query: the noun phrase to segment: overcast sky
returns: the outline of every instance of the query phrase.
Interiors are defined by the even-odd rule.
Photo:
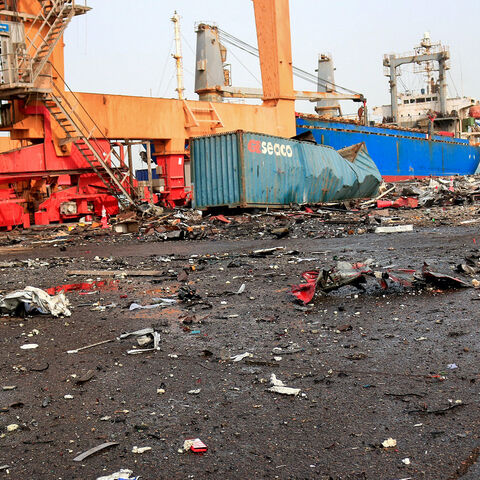
[[[451,48],[451,68],[448,78],[450,96],[463,95],[480,99],[480,58],[478,54],[480,11],[480,0],[404,0],[400,1],[388,0],[290,0],[291,29],[293,60],[295,66],[315,74],[318,53],[332,53],[336,68],[336,83],[362,93],[367,97],[370,107],[389,103],[388,82],[383,73],[382,60],[383,54],[409,52],[419,42],[425,31],[429,31],[433,41],[440,41]],[[93,8],[86,16],[74,18],[65,35],[66,78],[72,89],[78,91],[147,96],[175,97],[175,71],[173,57],[173,25],[170,19],[176,9],[181,16],[186,93],[188,99],[197,99],[193,86],[195,38],[194,25],[200,21],[216,23],[220,28],[250,44],[256,45],[256,35],[252,0],[90,0],[86,3]],[[228,62],[232,64],[233,85],[259,87],[260,73],[257,59],[227,44],[229,52]],[[313,90],[315,86],[295,78],[295,88]],[[297,102],[297,110],[313,112],[313,107],[307,102]],[[411,76],[406,76],[404,83],[407,88],[418,87]],[[400,92],[405,87],[400,83]]]

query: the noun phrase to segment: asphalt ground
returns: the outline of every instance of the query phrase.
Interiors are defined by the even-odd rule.
[[[73,309],[71,318],[37,315],[24,318],[7,316],[1,318],[1,387],[14,386],[14,390],[0,390],[0,464],[10,467],[0,471],[0,479],[93,479],[126,468],[144,480],[198,478],[250,478],[372,480],[476,478],[479,437],[479,389],[478,290],[472,288],[452,290],[393,287],[385,291],[372,279],[364,292],[348,286],[328,295],[318,295],[307,310],[298,307],[289,294],[291,285],[299,283],[302,271],[332,266],[337,260],[362,261],[371,257],[376,265],[420,269],[425,261],[438,271],[450,273],[468,255],[477,254],[477,228],[441,226],[437,228],[416,228],[413,233],[351,235],[339,238],[252,238],[167,242],[143,242],[135,236],[82,238],[68,244],[16,245],[13,251],[3,247],[0,262],[35,259],[39,261],[0,269],[1,288],[5,293],[30,285],[41,288],[100,280],[107,282],[90,290],[66,292]],[[116,340],[121,333],[151,327],[160,333],[160,350],[136,355],[126,353],[136,346],[135,338]],[[198,294],[197,300],[162,308],[129,311],[132,301],[146,306],[166,297],[178,300],[178,288],[188,286]],[[163,273],[152,277],[68,275],[70,269],[111,271],[157,269]],[[199,438],[209,447],[205,454],[179,453],[186,439]],[[272,374],[300,393],[292,397],[269,391]],[[73,460],[76,455],[105,442],[119,443],[78,463]],[[249,255],[254,249],[285,247],[262,258]],[[73,354],[66,351],[105,340],[113,341]],[[134,446],[152,448],[141,454],[131,453]],[[397,441],[393,448],[381,446],[387,438]],[[25,343],[38,343],[37,349],[21,350]],[[236,362],[231,357],[246,353],[252,354]],[[93,374],[90,380],[77,384],[79,378]],[[15,424],[19,427],[10,433],[6,426]],[[236,295],[243,283],[246,290]]]

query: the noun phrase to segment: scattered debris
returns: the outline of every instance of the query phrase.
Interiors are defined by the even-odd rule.
[[[172,305],[178,302],[177,301],[176,299],[162,298],[161,297],[160,301],[154,304],[146,305],[141,305],[137,303],[134,302],[130,305],[129,310],[131,311],[141,309],[145,309],[164,308]]]
[[[376,204],[377,208],[413,208],[417,208],[419,203],[418,198],[406,197],[401,197],[396,200],[377,200]]]
[[[30,344],[25,344],[20,347],[23,350],[29,350],[38,348],[39,345],[34,343],[28,343]]]
[[[90,449],[79,455],[74,458],[73,461],[78,462],[80,462],[94,454],[114,446],[119,445],[119,443],[117,442],[106,442]]]
[[[68,307],[69,303],[67,299],[63,293],[53,296],[51,296],[43,290],[32,286],[28,286],[21,290],[15,291],[0,297],[0,312],[19,316],[23,313],[30,314],[38,313],[43,314],[50,314],[56,317],[63,316],[67,317],[71,316],[71,312]]]
[[[136,338],[138,345],[144,347],[150,345],[152,346],[149,348],[136,349],[128,350],[126,354],[138,354],[152,352],[160,349],[160,333],[153,328],[146,328],[139,330],[122,334],[117,339],[122,340],[134,336]]]
[[[301,389],[297,388],[293,388],[285,386],[285,385],[281,380],[277,379],[275,374],[271,374],[270,382],[272,386],[267,390],[274,393],[276,393],[286,395],[291,395],[296,396],[300,393]]]
[[[196,289],[193,286],[189,285],[184,285],[179,288],[178,293],[178,297],[181,302],[189,302],[196,301],[201,299],[200,295],[196,293]]]
[[[179,450],[179,453],[183,453],[186,452],[191,451],[194,453],[201,454],[205,453],[208,449],[207,445],[200,440],[199,438],[194,438],[196,439],[188,439],[184,441],[183,447],[184,448]]]
[[[291,291],[294,296],[303,303],[306,304],[310,303],[315,295],[317,280],[319,276],[319,271],[308,271],[302,273],[302,277],[306,282],[298,285],[293,285]]]
[[[231,362],[239,362],[245,358],[249,357],[253,357],[253,354],[249,353],[250,352],[245,352],[245,353],[232,356],[229,358],[233,361]]]
[[[125,237],[103,230],[100,242],[94,229],[66,224],[29,234],[20,229],[7,233],[26,249],[33,242],[69,230],[68,255],[58,254],[61,245],[48,244],[48,253],[33,249],[29,261],[11,260],[21,254],[6,250],[0,273],[4,279],[2,296],[30,284],[48,287],[48,295],[65,294],[74,307],[71,318],[3,318],[4,338],[3,434],[8,463],[24,475],[48,476],[48,462],[54,462],[58,477],[71,465],[73,474],[112,480],[134,477],[131,470],[119,471],[133,450],[153,446],[152,455],[145,451],[143,459],[154,459],[157,441],[168,449],[173,437],[181,440],[208,432],[208,442],[226,430],[234,445],[245,440],[263,419],[280,420],[275,439],[298,447],[299,432],[311,431],[313,440],[320,438],[314,428],[324,406],[331,421],[345,416],[345,405],[351,404],[357,427],[345,431],[333,422],[331,446],[326,446],[324,458],[333,458],[348,441],[348,435],[363,436],[352,448],[352,460],[333,466],[329,475],[363,477],[367,430],[378,402],[386,402],[393,420],[409,415],[428,415],[429,421],[403,431],[399,451],[382,451],[391,458],[382,474],[389,479],[427,468],[417,434],[445,436],[431,474],[450,468],[446,462],[450,433],[464,459],[473,439],[466,426],[452,434],[445,426],[445,418],[464,427],[475,404],[475,370],[464,369],[474,355],[475,311],[480,290],[449,291],[480,284],[480,251],[479,247],[480,191],[463,199],[460,190],[445,192],[441,181],[432,206],[425,206],[432,189],[427,180],[394,186],[392,191],[368,205],[361,201],[264,211],[240,210],[228,214],[229,223],[177,209],[160,218],[135,216],[139,232]],[[128,443],[77,464],[71,460],[85,446],[118,439],[128,432]],[[307,478],[321,474],[322,458],[309,471],[308,453],[296,451],[302,461],[297,475]],[[300,304],[289,304],[284,294],[303,270]],[[372,235],[376,228],[413,224],[414,233]],[[246,461],[255,465],[255,456],[262,451],[261,439],[250,437],[250,448],[244,452]],[[437,343],[441,353],[426,370],[414,369]],[[163,473],[171,476],[184,460],[168,454]],[[47,414],[53,423],[50,435],[44,435],[35,423]],[[461,410],[454,400],[436,400],[440,390],[471,405]],[[89,439],[72,435],[68,425],[72,416]],[[143,476],[154,477],[155,462],[142,462]],[[186,417],[187,426],[170,424],[168,433],[163,427],[172,419]],[[396,352],[389,369],[380,351]],[[75,347],[78,358],[62,358],[62,352]],[[17,351],[33,342],[40,345],[34,352]],[[186,245],[158,244],[163,241],[191,240]],[[77,278],[64,276],[66,271],[84,272]],[[34,462],[49,441],[42,463]],[[303,416],[290,407],[301,401]],[[264,371],[278,371],[272,383]],[[7,432],[8,423],[18,424],[18,431]],[[480,190],[480,176],[472,190]],[[367,234],[366,238],[339,238]],[[230,465],[220,459],[220,469]],[[455,208],[449,202],[465,202]],[[291,462],[291,455],[278,464]],[[423,258],[431,265],[422,268]]]
[[[102,341],[82,347],[81,347],[77,349],[69,350],[65,353],[69,354],[75,354],[81,351],[92,348],[98,346],[113,342],[114,341],[116,341],[113,339],[110,339]]]
[[[232,221],[228,219],[223,215],[217,215],[215,216],[211,216],[210,219],[212,221],[217,220],[227,224],[230,224],[231,222]]]
[[[106,476],[97,477],[97,479],[95,480],[136,480],[136,478],[132,478],[133,471],[127,469],[123,469],[119,471]]]
[[[384,448],[392,448],[397,446],[397,440],[390,437],[386,440],[382,442],[383,449]]]
[[[398,233],[409,232],[413,231],[413,225],[409,224],[411,225],[402,225],[392,226],[376,227],[375,229],[375,233]]]
[[[165,273],[163,271],[155,270],[69,270],[66,275],[74,276],[72,275],[83,276],[99,277],[110,276],[117,276],[124,277],[128,276],[135,277],[152,277],[161,276]]]
[[[92,370],[88,370],[87,372],[79,377],[75,380],[75,384],[79,385],[83,385],[85,383],[89,381],[95,376],[95,372]]]
[[[465,406],[467,404],[460,401],[456,401],[456,402],[444,408],[436,409],[427,409],[429,408],[411,410],[407,413],[429,414],[442,415],[446,413],[447,412],[459,407]]]
[[[255,251],[251,252],[250,256],[256,258],[263,258],[267,256],[272,255],[276,252],[282,251],[285,250],[285,247],[275,247],[271,248],[267,248],[254,250]]]
[[[339,261],[330,269],[321,271],[317,270],[303,272],[302,277],[306,283],[291,286],[291,294],[305,305],[311,302],[317,290],[327,293],[349,285],[365,292],[364,286],[367,282],[367,276],[375,279],[382,289],[388,289],[388,280],[405,287],[413,287],[417,289],[430,285],[441,289],[458,288],[471,288],[470,284],[458,278],[445,274],[432,271],[425,262],[420,272],[412,269],[387,268],[374,270],[369,266],[373,264],[373,260],[369,259],[363,262],[352,263],[344,261]]]
[[[152,450],[152,447],[140,447],[134,446],[132,449],[132,453],[137,454],[142,454],[145,452]]]
[[[422,275],[425,280],[429,283],[441,288],[447,289],[448,288],[470,288],[471,285],[460,279],[446,274],[435,272],[430,270],[428,265],[425,262],[422,269]]]

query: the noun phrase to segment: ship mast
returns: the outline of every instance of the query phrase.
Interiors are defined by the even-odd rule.
[[[184,81],[183,68],[182,55],[180,33],[180,17],[176,10],[171,20],[174,24],[175,40],[175,54],[172,55],[176,62],[177,80],[177,86],[176,90],[178,93],[178,99],[183,101],[184,97]]]
[[[440,103],[440,113],[445,116],[447,113],[447,106],[446,99],[447,95],[446,74],[448,67],[449,53],[448,49],[439,43],[432,45],[429,34],[425,34],[419,47],[415,47],[414,52],[405,56],[401,56],[393,54],[385,55],[383,64],[387,69],[387,74],[390,78],[391,106],[392,117],[394,123],[398,122],[397,74],[397,68],[405,64],[415,64],[417,73],[425,73],[427,77],[427,94],[433,93],[432,90],[433,79],[432,72],[434,68],[432,62],[438,62],[438,69],[439,73],[438,78],[438,91]]]
[[[434,93],[432,87],[433,79],[432,74],[433,66],[431,61],[427,61],[425,64],[425,73],[427,81],[426,84],[426,94],[430,94]],[[420,46],[425,50],[425,54],[430,55],[432,45],[429,32],[425,32],[424,37],[421,41]]]

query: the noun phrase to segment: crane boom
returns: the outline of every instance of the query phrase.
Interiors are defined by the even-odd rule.
[[[289,8],[289,0],[253,0],[254,6],[256,26],[263,90],[263,98],[266,103],[275,103],[280,100],[294,102],[295,98],[293,86],[293,78]]]

